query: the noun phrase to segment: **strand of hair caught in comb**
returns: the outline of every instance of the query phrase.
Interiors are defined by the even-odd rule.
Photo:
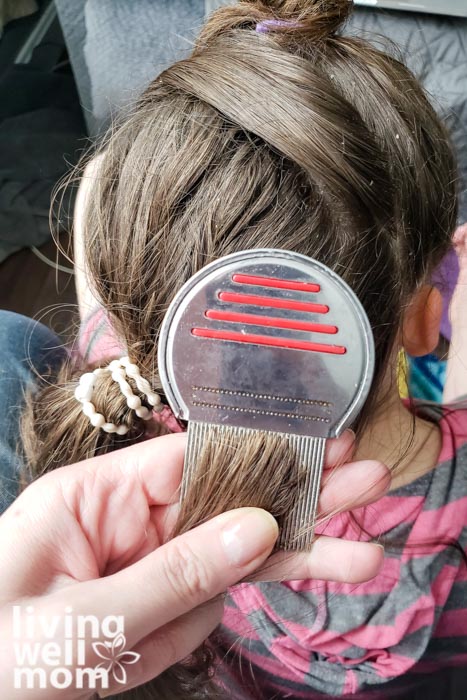
[[[324,455],[325,440],[321,438],[311,438],[238,428],[230,426],[217,426],[191,421],[188,428],[188,442],[182,486],[180,518],[175,535],[197,526],[205,520],[227,510],[247,506],[263,508],[272,514],[278,522],[281,534],[277,546],[287,550],[303,550],[311,547],[313,536],[314,515],[317,506]],[[205,504],[201,517],[197,505],[201,501]]]

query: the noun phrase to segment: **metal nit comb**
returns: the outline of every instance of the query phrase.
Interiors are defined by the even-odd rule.
[[[311,546],[322,472],[326,438],[337,436],[354,421],[368,394],[374,367],[374,345],[371,327],[361,304],[350,288],[338,275],[316,260],[286,250],[257,249],[239,252],[216,260],[194,275],[175,296],[162,325],[159,347],[159,369],[163,389],[175,416],[188,422],[188,445],[181,491],[183,500],[210,425],[227,426],[239,439],[250,430],[285,434],[297,458],[297,465],[306,467],[306,481],[302,492],[298,494],[292,511],[286,516],[278,544],[283,549],[304,550]]]

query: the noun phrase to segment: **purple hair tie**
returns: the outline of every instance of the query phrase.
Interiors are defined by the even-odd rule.
[[[300,24],[300,22],[293,20],[282,20],[270,19],[257,23],[255,31],[258,33],[268,33],[272,28],[272,30],[276,27],[298,27]]]

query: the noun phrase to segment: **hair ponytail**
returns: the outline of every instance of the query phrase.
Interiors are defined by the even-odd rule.
[[[22,433],[26,464],[25,480],[29,481],[54,468],[75,463],[94,456],[110,452],[145,438],[147,423],[136,415],[135,411],[129,408],[117,382],[113,380],[110,372],[105,372],[96,376],[92,397],[92,401],[97,412],[104,416],[107,421],[118,426],[124,426],[129,430],[124,434],[109,433],[93,425],[83,411],[83,407],[74,394],[84,373],[94,371],[95,365],[80,365],[69,357],[61,367],[57,379],[53,383],[47,378],[42,378],[40,389],[28,396],[23,418]],[[151,423],[151,437],[165,432],[163,425]],[[128,379],[134,387],[134,392],[138,396],[138,389],[132,380]],[[105,367],[109,362],[102,361],[99,365]]]
[[[325,41],[340,31],[350,15],[353,5],[353,0],[318,0],[306,2],[305,0],[244,0],[236,4],[223,7],[213,14],[202,30],[195,45],[198,50],[202,50],[219,36],[236,29],[254,29],[263,22],[269,23],[271,37],[298,50],[304,43]]]

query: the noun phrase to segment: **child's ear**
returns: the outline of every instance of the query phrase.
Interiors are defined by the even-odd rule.
[[[439,290],[429,285],[423,285],[421,289],[417,292],[405,313],[403,321],[402,344],[407,353],[412,356],[422,356],[430,353],[436,348],[439,342],[439,332],[443,308],[443,300]]]

